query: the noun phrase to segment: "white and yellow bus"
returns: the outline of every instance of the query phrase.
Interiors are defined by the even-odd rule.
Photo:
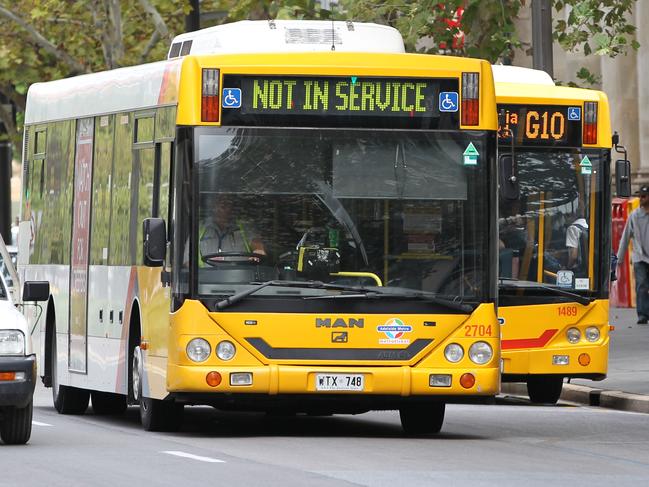
[[[496,106],[491,66],[481,60],[405,54],[397,32],[381,25],[277,22],[245,22],[178,37],[167,61],[33,85],[29,90],[26,115],[22,220],[26,229],[20,268],[24,279],[51,283],[45,325],[40,328],[40,374],[53,391],[54,405],[60,413],[84,413],[91,397],[95,413],[120,413],[128,403],[139,404],[143,426],[149,430],[178,428],[185,404],[207,404],[218,408],[354,414],[373,409],[398,409],[406,433],[439,432],[447,402],[485,402],[500,391],[500,340],[495,305],[497,289]],[[223,223],[215,206],[226,207],[230,223]]]
[[[609,341],[608,287],[610,270],[611,194],[610,177],[612,137],[607,96],[599,91],[557,86],[545,72],[505,66],[494,66],[499,120],[500,209],[499,222],[500,252],[499,315],[501,323],[504,382],[526,382],[530,400],[539,403],[554,403],[559,399],[565,378],[604,379],[607,373]]]

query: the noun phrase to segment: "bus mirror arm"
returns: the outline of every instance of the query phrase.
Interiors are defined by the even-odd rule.
[[[625,158],[616,160],[615,165],[616,195],[619,197],[631,197],[631,180],[630,176],[631,170],[631,164],[627,156],[627,149],[623,146],[619,145],[619,136],[616,131],[613,136],[613,144],[616,152],[622,154]]]
[[[166,255],[167,244],[166,237],[166,226],[164,220],[160,218],[146,218],[143,222],[143,247],[144,265],[151,267],[159,267],[163,266]]]

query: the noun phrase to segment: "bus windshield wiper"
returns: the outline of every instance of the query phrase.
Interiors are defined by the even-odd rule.
[[[583,306],[590,304],[593,300],[593,298],[589,298],[581,295],[561,288],[549,286],[537,282],[520,280],[513,278],[509,278],[499,277],[499,287],[504,287],[520,289],[541,289],[549,291],[555,294],[571,298],[580,304],[585,305]]]
[[[304,298],[305,300],[318,299],[348,299],[352,298],[371,299],[382,299],[386,298],[403,299],[416,299],[421,300],[442,306],[456,311],[460,311],[464,313],[470,313],[474,310],[471,306],[460,301],[453,300],[439,297],[432,293],[428,293],[414,290],[410,291],[387,291],[391,288],[377,288],[373,289],[365,289],[355,293],[314,296],[309,296]]]
[[[327,289],[358,292],[360,293],[369,291],[368,289],[358,286],[343,285],[327,283],[320,281],[292,281],[271,280],[264,282],[252,282],[253,287],[231,295],[224,299],[216,303],[216,308],[220,310],[234,304],[268,286],[295,287],[314,289]]]

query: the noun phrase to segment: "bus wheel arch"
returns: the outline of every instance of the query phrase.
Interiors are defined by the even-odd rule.
[[[139,404],[141,424],[146,431],[175,431],[180,428],[184,409],[182,404],[177,404],[173,401],[165,401],[151,398],[144,396],[144,354],[141,348],[141,319],[138,303],[134,302],[132,308],[129,330],[129,355],[129,400],[134,404]]]

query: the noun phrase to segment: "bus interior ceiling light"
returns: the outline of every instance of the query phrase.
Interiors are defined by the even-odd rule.
[[[461,125],[468,126],[475,126],[479,124],[479,73],[462,73],[462,82],[461,93],[462,97],[461,106]]]
[[[584,102],[584,115],[583,138],[583,144],[597,144],[597,120],[598,102]]]
[[[202,73],[201,110],[201,120],[204,122],[219,122],[219,112],[220,108],[219,103],[220,99],[219,94],[219,69],[211,69],[203,68]]]

